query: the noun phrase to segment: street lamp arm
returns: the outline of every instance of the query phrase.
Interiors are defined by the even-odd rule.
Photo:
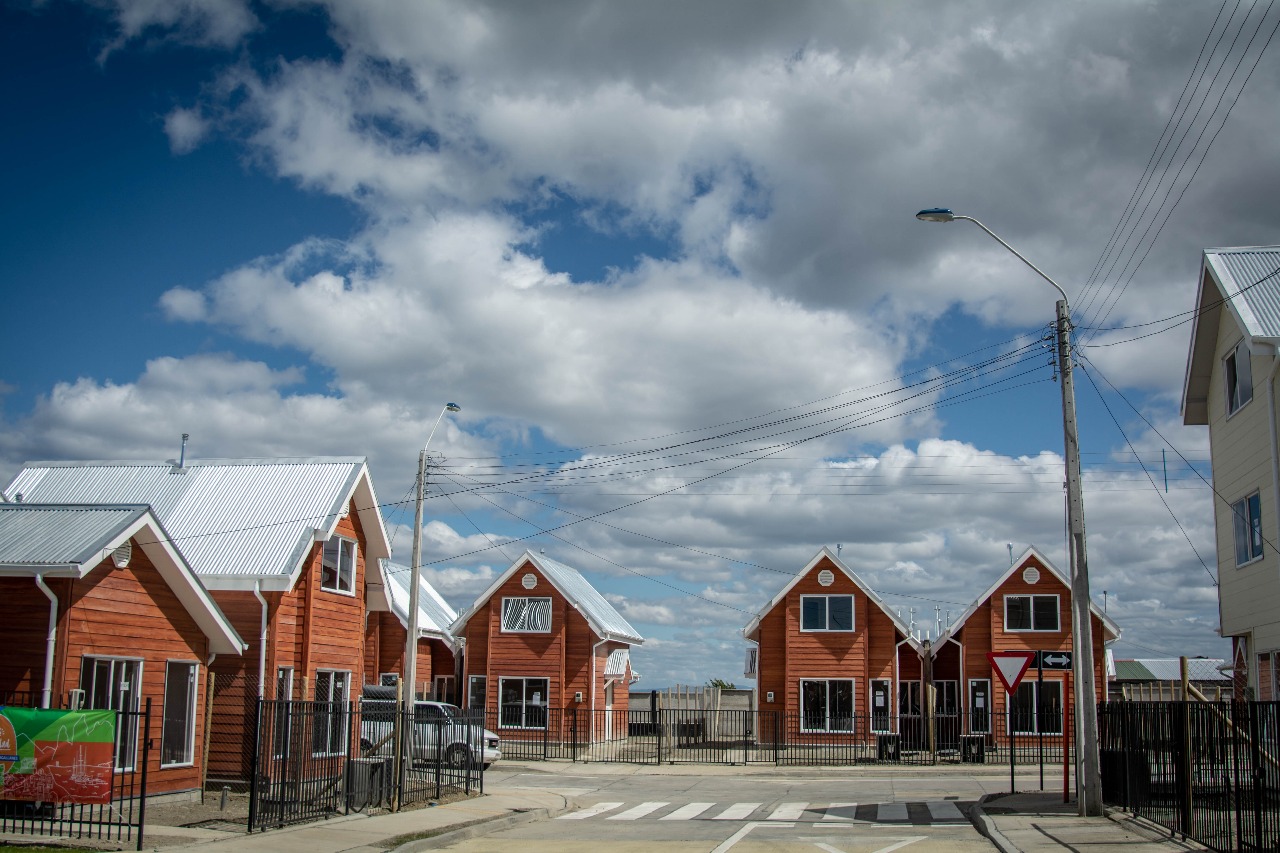
[[[1055,288],[1059,293],[1064,301],[1069,301],[1066,293],[1061,286],[1010,245],[994,232],[977,219],[969,216],[956,214],[951,217],[955,220],[964,220],[972,222],[1021,260],[1031,269]]]
[[[455,403],[446,403],[437,418],[424,444],[423,450],[425,451],[429,446],[434,434],[446,412],[456,412],[460,411],[460,407]]]

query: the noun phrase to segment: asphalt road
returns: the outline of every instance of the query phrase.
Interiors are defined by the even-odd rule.
[[[860,773],[849,769],[724,767],[678,768],[593,765],[530,764],[495,768],[486,775],[486,785],[553,790],[571,797],[578,808],[557,818],[524,825],[452,845],[447,850],[575,853],[608,849],[613,853],[652,853],[653,849],[719,853],[765,851],[825,851],[829,853],[905,853],[990,851],[993,847],[974,829],[967,816],[967,808],[987,793],[1009,790],[1008,775],[986,767],[977,772],[940,772],[930,769],[888,772],[876,767]]]

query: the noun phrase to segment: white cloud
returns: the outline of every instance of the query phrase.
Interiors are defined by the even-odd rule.
[[[165,117],[164,126],[165,132],[169,139],[171,150],[176,154],[190,153],[204,140],[210,130],[209,123],[197,109],[175,108]]]
[[[259,22],[244,0],[93,0],[112,10],[118,30],[116,37],[99,55],[100,62],[132,40],[159,33],[162,38],[186,44],[227,49],[235,46],[248,34],[258,28]]]

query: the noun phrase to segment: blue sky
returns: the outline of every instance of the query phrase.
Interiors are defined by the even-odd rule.
[[[925,15],[917,3],[677,4],[279,3],[203,0],[172,3],[7,3],[0,11],[0,98],[15,131],[1,136],[0,269],[6,292],[0,395],[0,480],[28,459],[171,458],[188,431],[192,456],[367,455],[405,560],[412,517],[403,509],[419,447],[445,400],[464,406],[431,443],[444,458],[429,507],[426,547],[437,587],[460,607],[528,546],[582,569],[650,640],[635,658],[649,685],[740,678],[741,626],[823,545],[832,546],[894,606],[932,630],[934,607],[957,614],[1007,566],[1006,544],[1038,546],[1063,568],[1060,397],[1041,337],[1052,318],[1054,292],[971,224],[919,224],[914,211],[943,204],[982,219],[1071,292],[1091,374],[1118,386],[1102,405],[1083,372],[1077,379],[1094,589],[1125,629],[1119,657],[1226,653],[1216,636],[1211,494],[1180,459],[1205,460],[1208,435],[1178,425],[1188,326],[1122,344],[1134,332],[1092,330],[1151,322],[1190,310],[1203,247],[1274,243],[1275,56],[1261,49],[1272,20],[1213,17],[1217,9],[1094,2],[1050,9],[974,0]],[[1182,115],[1164,168],[1122,220],[1171,115]],[[1153,466],[1168,452],[1172,517],[1129,454],[1129,440]],[[1224,31],[1213,72],[1196,78],[1199,46]],[[957,374],[904,403],[924,377]],[[539,532],[609,510],[600,520]]]

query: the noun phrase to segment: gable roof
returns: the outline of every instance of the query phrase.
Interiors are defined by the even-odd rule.
[[[442,639],[451,649],[456,649],[456,638],[449,631],[450,624],[457,618],[457,614],[426,579],[420,577],[418,608],[419,612],[418,620],[419,636]],[[382,558],[378,563],[389,609],[407,630],[409,621],[410,586],[412,568]]]
[[[911,635],[909,626],[887,606],[877,593],[873,590],[835,554],[828,547],[823,546],[804,568],[791,578],[775,596],[756,614],[742,631],[744,638],[756,642],[760,624],[763,618],[784,600],[792,588],[826,558],[858,587],[868,599],[890,618],[896,630],[905,636],[912,647],[919,651],[923,648],[921,642]]]
[[[0,503],[0,576],[30,576],[84,578],[123,544],[134,539],[208,640],[211,653],[241,654],[246,646],[203,585],[150,508],[142,505],[55,505]]]
[[[618,612],[576,569],[541,555],[526,551],[477,598],[473,605],[461,614],[449,627],[450,632],[459,637],[472,615],[480,609],[509,578],[527,562],[532,563],[566,600],[586,618],[593,631],[601,638],[638,645],[643,643],[643,638]]]
[[[940,635],[934,646],[935,651],[941,649],[946,642],[954,637],[978,608],[993,596],[996,591],[1012,576],[1026,567],[1026,564],[1033,556],[1040,565],[1069,590],[1071,585],[1067,577],[1034,546],[1029,546],[1002,575],[981,595]],[[1119,639],[1121,632],[1119,626],[1092,601],[1090,601],[1090,612],[1102,621],[1104,632],[1104,643],[1109,635],[1111,640]]]
[[[1280,346],[1280,246],[1213,248],[1204,250],[1196,301],[1197,312],[1191,335],[1181,405],[1184,424],[1208,424],[1208,386],[1215,367],[1215,356],[1222,309],[1229,311],[1236,325],[1252,344]]]
[[[25,501],[51,504],[118,503],[150,505],[206,585],[214,589],[251,589],[259,580],[264,590],[287,590],[293,586],[315,541],[330,538],[353,499],[366,537],[366,562],[389,556],[390,547],[364,457],[317,457],[276,459],[217,459],[188,461],[184,469],[172,463],[96,461],[27,463],[4,492],[8,497],[21,493]]]

